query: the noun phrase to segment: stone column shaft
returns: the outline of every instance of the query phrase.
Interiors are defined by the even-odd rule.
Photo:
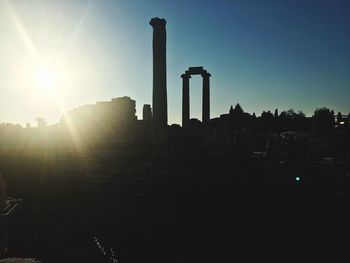
[[[203,124],[208,124],[210,120],[210,76],[212,76],[208,73],[204,73],[202,74],[203,80],[203,86],[202,105],[202,120]]]
[[[182,80],[183,91],[182,104],[182,127],[186,127],[188,125],[190,117],[190,102],[189,85],[189,81],[191,77],[191,76],[184,74],[180,76],[182,77]]]
[[[150,20],[150,24],[153,28],[153,99],[153,122],[155,126],[162,127],[167,127],[167,94],[166,71],[166,28],[165,30],[166,19],[154,18]]]

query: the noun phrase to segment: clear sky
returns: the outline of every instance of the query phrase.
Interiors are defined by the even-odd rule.
[[[32,0],[28,1],[0,0],[0,122],[33,123],[36,116],[45,117],[49,123],[57,123],[63,112],[80,105],[122,96],[129,96],[136,100],[137,116],[142,119],[142,105],[152,103],[152,27],[148,24],[151,18],[157,16],[167,19],[167,71],[169,123],[181,123],[181,75],[189,66],[202,66],[211,73],[211,118],[228,112],[230,105],[239,102],[245,111],[259,115],[263,110],[288,109],[302,110],[310,116],[315,108],[325,106],[345,114],[350,113],[350,0],[297,0],[293,1],[271,0],[169,1],[98,0],[92,1],[64,0]],[[195,75],[191,80],[191,117],[201,118],[201,78]]]

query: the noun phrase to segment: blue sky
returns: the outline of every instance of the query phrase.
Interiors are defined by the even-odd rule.
[[[245,111],[259,115],[263,110],[288,109],[302,110],[310,116],[315,108],[325,106],[348,115],[350,111],[350,1],[297,0],[293,1],[267,0],[181,1],[108,1],[104,0],[86,1],[46,1],[42,0],[20,1],[1,1],[0,5],[0,85],[1,89],[0,104],[0,122],[31,123],[38,116],[45,117],[49,123],[56,123],[63,112],[80,105],[121,96],[129,96],[136,100],[137,116],[142,119],[142,104],[151,103],[152,93],[152,29],[148,22],[153,16],[164,17],[167,21],[167,71],[169,123],[181,123],[181,75],[189,66],[202,66],[211,73],[211,118],[227,112],[230,106],[239,102]],[[42,89],[33,77],[37,63],[47,67],[59,76],[54,93]],[[201,118],[201,78],[195,75],[191,80],[191,117]]]

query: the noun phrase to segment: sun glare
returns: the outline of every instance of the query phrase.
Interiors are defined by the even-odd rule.
[[[14,31],[14,36],[15,44],[8,47],[14,51],[9,58],[9,64],[8,85],[12,87],[21,97],[22,102],[30,108],[32,112],[36,112],[41,116],[46,109],[49,118],[58,113],[60,114],[57,118],[61,116],[78,101],[77,96],[89,82],[88,86],[95,84],[100,78],[98,77],[99,73],[96,69],[94,64],[90,64],[90,59],[85,56],[86,52],[83,51],[85,41],[81,41],[80,36],[80,31],[85,19],[85,15],[78,19],[74,31],[69,28],[65,31],[64,23],[58,25],[58,34],[52,34],[55,23],[41,23],[43,26],[38,30],[22,19],[20,12],[18,12],[16,4],[12,1],[0,1],[0,9],[4,7]],[[6,44],[4,48],[0,47],[0,49],[7,49]],[[5,43],[9,42],[5,36]],[[80,54],[84,54],[84,57],[80,57]],[[79,46],[82,42],[83,46]]]
[[[53,72],[49,70],[44,68],[40,68],[37,72],[37,80],[40,86],[43,90],[52,90],[55,86],[57,80],[57,76]]]

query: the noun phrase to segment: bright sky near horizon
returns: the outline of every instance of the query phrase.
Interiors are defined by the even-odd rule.
[[[58,122],[64,112],[77,106],[122,96],[129,96],[135,100],[138,118],[142,119],[142,105],[152,103],[152,28],[149,24],[150,19],[157,16],[167,19],[167,82],[169,123],[181,123],[181,75],[189,66],[202,66],[211,73],[211,118],[227,112],[231,104],[240,103],[245,111],[259,115],[264,110],[303,110],[309,117],[315,108],[325,106],[348,115],[350,111],[350,0],[301,0],[291,1],[269,0],[174,1],[98,0],[83,1],[75,0],[32,0],[28,1],[12,0],[0,0],[0,122],[33,123],[36,117],[44,117],[50,123]],[[191,80],[191,117],[201,118],[201,78],[195,75]]]

